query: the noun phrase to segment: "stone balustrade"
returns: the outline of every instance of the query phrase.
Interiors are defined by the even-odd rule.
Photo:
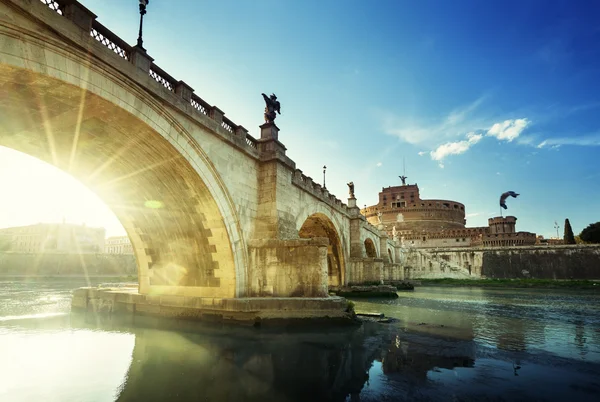
[[[249,134],[247,130],[224,116],[223,112],[215,106],[212,106],[195,94],[193,89],[182,81],[176,79],[156,65],[151,57],[146,54],[145,50],[130,45],[96,20],[96,15],[75,0],[39,0],[51,10],[71,21],[82,29],[89,31],[90,36],[120,57],[130,62],[145,71],[161,87],[188,102],[195,111],[214,120],[219,124],[217,130],[223,130],[233,137],[233,143],[237,146],[243,148],[253,155],[257,155],[257,140]]]
[[[322,187],[319,183],[314,182],[312,178],[303,174],[302,170],[296,169],[292,177],[292,184],[296,185],[338,211],[348,216],[350,215],[350,211],[349,207],[334,195],[330,193],[327,189]]]

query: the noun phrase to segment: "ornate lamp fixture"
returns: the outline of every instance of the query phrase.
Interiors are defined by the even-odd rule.
[[[143,17],[146,13],[146,7],[149,3],[149,0],[139,0],[139,4],[140,20],[139,32],[137,40],[137,45],[140,49],[145,50],[143,47],[142,31],[143,21]]]

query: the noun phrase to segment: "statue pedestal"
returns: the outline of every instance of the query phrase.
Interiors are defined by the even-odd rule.
[[[261,140],[268,140],[273,139],[278,141],[278,137],[279,129],[275,124],[276,123],[266,123],[260,126],[261,130]]]
[[[356,207],[356,198],[352,197],[350,198],[348,198],[348,202],[347,204],[349,208],[353,208]]]

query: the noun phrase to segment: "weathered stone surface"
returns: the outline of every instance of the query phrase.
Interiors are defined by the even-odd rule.
[[[347,321],[351,320],[351,316],[347,311],[347,301],[340,297],[292,297],[213,298],[185,297],[169,296],[163,300],[158,299],[154,296],[149,296],[132,293],[126,290],[117,290],[103,291],[96,288],[82,288],[77,290],[72,307],[76,310],[81,310],[101,314],[129,314],[147,315],[168,318],[181,318],[214,321],[230,321],[253,324],[258,320],[280,320],[281,324],[294,320],[329,319]]]
[[[190,304],[189,296],[212,300],[261,295],[280,296],[327,296],[327,287],[347,284],[350,257],[366,258],[365,244],[371,244],[370,253],[382,263],[396,261],[397,247],[358,214],[358,207],[349,208],[319,184],[296,169],[295,163],[286,155],[285,132],[258,140],[249,135],[243,128],[225,117],[225,112],[199,98],[191,87],[163,72],[150,55],[137,51],[93,20],[94,16],[71,1],[67,19],[40,2],[25,0],[0,0],[0,144],[34,156],[70,173],[95,192],[117,216],[125,228],[134,248],[141,295],[165,296],[164,304]],[[111,50],[90,35],[89,24],[118,46]],[[248,246],[262,240],[284,242],[273,246]],[[305,241],[325,236],[329,243],[321,245]],[[364,276],[395,276],[377,269]],[[107,308],[90,301],[91,308]],[[46,139],[49,127],[52,133],[52,142]]]
[[[540,246],[497,248],[426,249],[413,249],[407,253],[406,266],[409,270],[411,278],[478,278],[482,277],[497,278],[527,278],[550,279],[600,279],[600,246],[577,245],[563,246]]]

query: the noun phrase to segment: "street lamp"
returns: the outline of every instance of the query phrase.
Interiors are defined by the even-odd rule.
[[[325,179],[326,169],[327,168],[324,164],[323,169],[323,188],[326,189],[326,183]]]
[[[559,229],[560,227],[556,221],[555,222],[554,228],[556,229],[557,233],[557,239],[559,239]]]
[[[143,47],[142,32],[143,21],[143,17],[146,13],[146,7],[149,3],[149,0],[139,0],[139,4],[140,20],[139,32],[137,40],[137,45],[140,49],[145,50]]]

